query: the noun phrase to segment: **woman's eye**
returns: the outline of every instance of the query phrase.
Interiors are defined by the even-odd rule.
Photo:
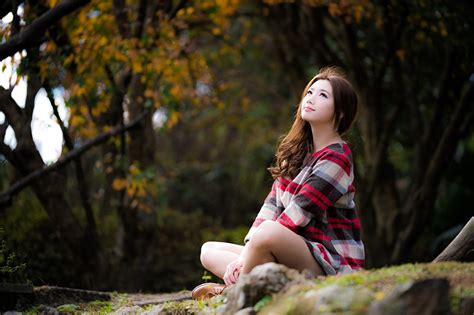
[[[326,98],[327,98],[326,94],[322,93],[319,95],[321,95]]]
[[[311,95],[312,93],[312,91],[308,91],[307,94]]]

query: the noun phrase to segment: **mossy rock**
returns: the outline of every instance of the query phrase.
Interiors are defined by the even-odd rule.
[[[378,269],[367,270],[345,275],[330,276],[323,280],[315,280],[314,286],[296,285],[286,292],[275,296],[259,313],[264,314],[305,314],[317,312],[321,314],[330,313],[359,314],[366,314],[371,303],[375,301],[380,301],[399,285],[419,280],[437,278],[446,278],[450,285],[450,306],[454,314],[460,314],[460,301],[465,298],[474,296],[474,263],[444,262],[446,263],[407,264]]]
[[[474,296],[474,263],[442,262],[444,263],[423,263],[407,264],[377,269],[366,270],[346,275],[329,276],[323,279],[315,279],[313,284],[303,284],[295,285],[285,292],[263,297],[254,307],[258,314],[307,314],[311,313],[326,314],[366,314],[370,306],[373,302],[382,300],[396,287],[401,284],[406,284],[413,281],[436,278],[444,278],[448,280],[450,287],[450,307],[454,314],[460,314],[460,303],[462,299]],[[166,314],[218,314],[226,300],[220,296],[205,302],[189,301],[166,304]]]

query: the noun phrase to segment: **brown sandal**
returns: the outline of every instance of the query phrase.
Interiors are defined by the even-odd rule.
[[[200,285],[199,285],[193,289],[192,294],[192,298],[196,300],[208,299],[221,294],[227,286],[225,284],[213,283],[204,283]]]

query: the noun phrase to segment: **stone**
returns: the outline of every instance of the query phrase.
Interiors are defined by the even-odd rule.
[[[47,306],[42,304],[38,307],[38,311],[40,315],[59,315],[59,311],[56,308]]]
[[[371,301],[373,294],[368,288],[351,286],[347,287],[335,284],[330,285],[318,289],[313,285],[302,284],[292,286],[286,293],[275,296],[273,303],[261,311],[261,315],[270,314],[341,314],[364,313]]]
[[[158,315],[162,313],[164,307],[163,304],[159,304],[161,305],[156,305],[149,310],[143,312],[142,315]]]
[[[368,305],[372,294],[368,289],[364,288],[344,287],[336,285],[331,285],[316,291],[316,297],[313,309],[315,311],[329,308],[333,312],[342,312],[361,308],[359,306]]]
[[[309,281],[313,276],[308,272],[301,273],[298,271],[276,263],[271,262],[257,266],[248,274],[244,274],[240,276],[238,281],[233,287],[228,289],[226,295],[228,299],[225,308],[218,313],[223,314],[233,314],[243,309],[252,307],[264,296],[279,292],[283,292],[292,285]]]
[[[138,306],[123,306],[113,313],[116,315],[122,315],[137,314],[141,314],[143,311],[144,310],[140,307]]]
[[[405,283],[397,286],[383,299],[372,303],[369,308],[368,315],[393,315],[397,314],[412,315],[424,315],[451,314],[449,299],[449,283],[446,279],[438,278],[433,279],[428,279]]]
[[[243,309],[242,309],[235,313],[235,315],[255,315],[256,313],[253,307],[248,307]]]

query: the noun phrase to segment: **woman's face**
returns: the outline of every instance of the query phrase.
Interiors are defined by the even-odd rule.
[[[301,104],[301,117],[311,125],[334,124],[334,101],[332,89],[330,81],[321,79],[314,82],[308,90],[307,94],[304,97]]]

